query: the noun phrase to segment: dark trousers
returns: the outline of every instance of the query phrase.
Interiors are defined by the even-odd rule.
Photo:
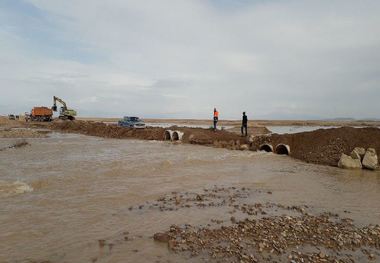
[[[218,118],[214,117],[214,122],[213,120],[214,127],[214,131],[216,131],[217,127]]]
[[[241,127],[241,134],[247,136],[247,124],[243,124]],[[245,134],[242,132],[245,131]]]

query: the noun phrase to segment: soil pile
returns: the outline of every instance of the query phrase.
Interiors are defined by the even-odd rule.
[[[168,129],[174,130],[178,130],[184,132],[183,142],[187,143],[205,145],[215,145],[216,142],[220,142],[226,144],[242,144],[246,143],[246,138],[234,133],[224,130],[219,130],[215,131],[211,129],[194,128],[178,127],[174,126]]]
[[[212,145],[218,140],[227,142],[231,141],[235,142],[244,143],[246,139],[236,134],[225,131],[214,131],[209,129],[177,127],[176,126],[170,127],[166,129],[158,127],[148,127],[144,129],[139,129],[120,127],[99,122],[83,121],[56,121],[51,124],[51,129],[67,132],[71,132],[94,136],[109,138],[130,138],[150,140],[164,140],[164,134],[166,130],[175,130],[184,132],[183,142],[204,145]]]
[[[109,138],[132,138],[150,140],[163,140],[164,136],[165,129],[159,128],[148,127],[144,129],[135,129],[131,128],[119,127],[115,125],[108,125],[104,123],[87,121],[56,121],[51,124],[51,129],[67,132],[71,132],[94,136]]]
[[[268,136],[255,137],[251,147],[254,150],[258,149],[261,144],[266,143],[271,143],[274,147],[281,143],[290,145],[291,152],[290,155],[294,158],[313,163],[337,166],[337,165],[342,153],[349,155],[355,147],[375,148],[377,152],[380,152],[380,129],[376,128],[363,128],[341,127],[343,128],[327,129],[320,129],[315,131],[292,134],[287,134],[281,135],[275,134]]]

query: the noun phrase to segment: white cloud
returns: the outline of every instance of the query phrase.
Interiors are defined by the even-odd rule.
[[[377,100],[380,96],[380,16],[380,1],[270,1],[244,4],[233,9],[218,5],[218,1],[192,0],[130,1],[72,0],[57,1],[43,0],[29,0],[45,17],[43,25],[44,31],[33,39],[23,33],[24,23],[0,26],[0,58],[7,63],[0,64],[0,89],[9,89],[9,93],[15,97],[25,93],[25,98],[12,102],[9,98],[0,98],[0,106],[2,110],[23,112],[37,103],[50,103],[52,95],[58,95],[64,98],[83,115],[127,115],[131,112],[138,115],[147,116],[186,117],[191,118],[208,117],[214,106],[219,108],[224,118],[239,118],[243,109],[252,117],[310,116],[331,117],[336,116],[375,117],[380,108]],[[34,49],[28,45],[31,41],[36,44]],[[19,16],[28,15],[20,12]]]

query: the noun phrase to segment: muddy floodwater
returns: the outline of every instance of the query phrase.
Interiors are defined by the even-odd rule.
[[[236,151],[189,145],[177,145],[166,142],[108,139],[71,134],[52,133],[46,138],[27,139],[30,145],[19,149],[10,149],[0,152],[0,262],[184,262],[190,259],[181,254],[171,252],[165,244],[155,242],[151,237],[157,232],[165,231],[173,224],[207,225],[212,218],[227,222],[231,216],[226,209],[214,207],[207,209],[197,208],[160,210],[153,205],[155,200],[172,193],[196,193],[215,187],[249,188],[255,191],[249,197],[255,202],[274,202],[278,204],[307,206],[314,214],[328,211],[353,219],[357,226],[380,223],[380,172],[341,170],[337,168],[307,164],[285,156],[247,151]],[[15,139],[0,139],[0,145],[11,144]]]

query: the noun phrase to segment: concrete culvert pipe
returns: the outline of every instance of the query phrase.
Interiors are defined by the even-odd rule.
[[[167,140],[172,140],[172,133],[174,133],[170,130],[166,130],[164,136],[164,140],[169,141]]]
[[[172,135],[172,140],[175,141],[181,141],[184,134],[183,132],[179,131],[174,131]]]
[[[289,145],[284,144],[280,144],[276,146],[276,153],[282,155],[289,155],[290,153],[290,149]]]
[[[262,144],[259,148],[260,151],[273,152],[273,146],[270,144]]]

